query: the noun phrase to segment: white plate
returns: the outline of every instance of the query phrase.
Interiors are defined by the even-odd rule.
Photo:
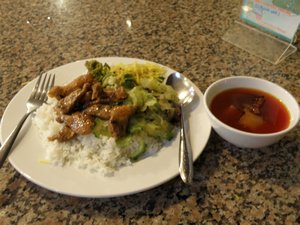
[[[178,151],[179,135],[174,139],[169,146],[165,146],[159,153],[135,163],[131,166],[122,168],[112,177],[104,177],[100,174],[96,173],[92,174],[86,171],[70,167],[63,168],[45,164],[38,162],[45,157],[45,152],[39,140],[37,131],[34,126],[30,126],[32,121],[28,120],[18,137],[13,150],[9,157],[10,162],[18,172],[34,183],[52,191],[73,196],[88,197],[112,197],[126,195],[143,191],[157,186],[169,180],[178,175]],[[193,147],[194,160],[196,160],[204,149],[210,135],[211,127],[203,106],[203,96],[199,89],[194,85],[196,92],[196,99],[192,104],[191,111],[189,119],[192,149]],[[36,80],[33,80],[20,90],[8,105],[3,115],[1,122],[1,143],[6,139],[26,110],[25,104]],[[56,84],[61,85],[66,83],[78,76],[87,73],[84,64],[86,60],[78,61],[55,68],[47,72],[56,74]],[[110,65],[120,63],[146,62],[145,60],[116,57],[109,57],[105,58],[94,58],[99,61]],[[167,75],[174,71],[167,67]]]

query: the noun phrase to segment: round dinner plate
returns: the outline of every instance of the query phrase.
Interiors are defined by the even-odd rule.
[[[122,196],[144,191],[157,186],[171,179],[179,174],[178,169],[179,134],[174,138],[168,146],[165,146],[156,154],[139,161],[130,166],[122,167],[112,176],[106,177],[99,173],[91,173],[85,170],[72,167],[62,167],[41,163],[41,160],[45,158],[46,152],[43,148],[36,129],[31,123],[29,118],[20,133],[9,156],[9,160],[15,169],[29,180],[38,185],[52,191],[72,196],[100,198]],[[190,136],[194,161],[198,158],[207,143],[211,130],[211,126],[203,106],[203,95],[199,89],[193,84],[196,91],[196,95],[190,107],[188,107]],[[26,111],[26,102],[37,79],[35,79],[22,88],[14,97],[6,108],[1,121],[1,144],[7,138],[22,116]],[[56,85],[62,85],[69,82],[78,76],[86,73],[87,69],[84,65],[86,60],[82,60],[64,65],[48,71],[48,73],[56,73]],[[118,57],[103,57],[101,58],[93,58],[101,62],[111,65],[121,63],[125,64],[134,63],[144,63],[149,61],[139,59]],[[175,71],[165,66],[167,70],[166,76]]]

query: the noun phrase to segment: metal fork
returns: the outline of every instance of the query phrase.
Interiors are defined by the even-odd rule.
[[[44,103],[47,101],[48,97],[48,91],[49,91],[51,87],[53,87],[55,80],[55,74],[52,74],[48,75],[47,72],[44,76],[42,75],[39,76],[38,79],[26,104],[27,110],[26,114],[22,117],[20,121],[15,128],[8,137],[3,144],[0,149],[0,169],[11,151],[13,145],[24,123],[28,117],[32,113]]]

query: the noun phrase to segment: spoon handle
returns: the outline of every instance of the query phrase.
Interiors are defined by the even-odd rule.
[[[180,131],[180,135],[179,156],[179,169],[180,175],[182,179],[185,183],[190,184],[192,183],[193,175],[193,155],[190,141],[188,133],[186,129],[185,123],[189,121],[185,119],[185,115],[181,106],[181,115]]]

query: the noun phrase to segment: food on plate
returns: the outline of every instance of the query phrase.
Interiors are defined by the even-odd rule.
[[[273,133],[285,129],[289,125],[290,117],[288,110],[283,103],[273,96],[265,92],[256,89],[240,88],[233,88],[219,93],[213,100],[210,107],[213,114],[224,123],[230,126],[240,130],[255,133]]]
[[[52,164],[65,165],[77,165],[78,167],[109,174],[123,165],[127,165],[159,150],[165,142],[171,140],[175,135],[180,113],[177,94],[173,88],[163,83],[166,69],[154,63],[143,63],[121,64],[110,66],[105,63],[103,64],[95,60],[86,61],[87,73],[78,77],[69,83],[62,86],[54,86],[48,93],[49,103],[44,105],[37,110],[34,122],[40,133],[41,138],[47,151],[46,159]]]

